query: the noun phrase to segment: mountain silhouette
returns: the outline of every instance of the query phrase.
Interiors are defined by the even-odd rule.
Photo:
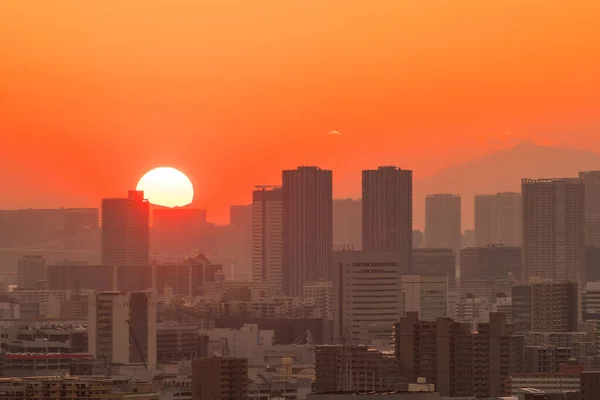
[[[449,167],[429,177],[414,182],[413,214],[415,227],[424,227],[424,196],[431,193],[450,193],[459,194],[462,198],[462,217],[463,229],[471,229],[473,225],[473,212],[474,195],[509,191],[520,192],[521,178],[540,178],[577,177],[579,171],[594,170],[600,170],[600,154],[590,151],[576,149],[537,145],[531,142],[525,142],[508,149],[495,152],[484,157]]]

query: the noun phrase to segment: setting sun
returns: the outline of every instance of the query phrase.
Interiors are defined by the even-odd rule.
[[[146,198],[151,204],[168,207],[181,207],[189,204],[193,201],[194,193],[193,184],[187,176],[175,168],[167,167],[160,167],[147,172],[139,181],[137,185],[137,190],[144,191]]]

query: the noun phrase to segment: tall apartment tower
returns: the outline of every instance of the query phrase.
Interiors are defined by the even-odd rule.
[[[460,196],[453,194],[431,194],[426,196],[425,203],[425,239],[426,247],[431,248],[449,248],[453,250],[458,259],[461,246],[461,200]]]
[[[523,213],[523,243],[522,252],[525,277],[557,280],[562,281],[578,278],[585,280],[584,206],[585,188],[582,180],[575,178],[560,178],[556,179],[522,179]]]
[[[333,253],[334,286],[333,305],[334,325],[333,330],[334,338],[338,340],[343,337],[351,344],[366,344],[373,339],[390,337],[393,325],[402,315],[402,277],[401,266],[403,262],[403,253],[399,251],[393,252],[379,251],[375,252],[359,251],[337,251]]]
[[[282,288],[283,244],[283,207],[282,190],[278,187],[257,187],[253,193],[252,214],[252,261],[253,281],[275,284],[278,288]]]
[[[475,240],[475,246],[482,247],[491,244],[496,244],[495,225],[496,211],[496,195],[485,194],[483,195],[476,195],[474,199],[474,218]]]
[[[585,237],[586,245],[590,245],[600,247],[600,171],[586,171],[582,172],[579,172],[579,177],[583,182],[585,186]]]
[[[130,191],[127,198],[102,199],[102,265],[129,266],[149,265],[149,203],[144,198],[144,193],[140,191]]]
[[[362,205],[363,209],[362,224],[362,249],[368,251],[398,251],[402,253],[402,272],[411,272],[412,261],[412,171],[402,169],[392,166],[384,166],[374,170],[363,170],[362,175]]]
[[[334,199],[332,208],[333,216],[333,242],[334,250],[352,249],[353,250],[361,250],[362,202],[360,199],[354,199],[349,198],[345,199]]]
[[[316,281],[321,279],[332,280],[331,268],[332,236],[332,172],[315,167],[300,167],[295,170],[284,170],[282,176],[284,259],[283,266],[283,287],[285,295],[294,296],[300,296],[305,282]]]
[[[195,400],[248,400],[248,360],[244,358],[237,358],[225,357],[219,358],[215,357],[213,358],[202,358],[193,360],[192,365],[192,398]]]
[[[151,292],[97,292],[89,296],[88,328],[88,350],[96,359],[101,360],[105,359],[108,363],[122,364],[146,362],[148,368],[152,369],[156,368],[156,335],[157,329],[156,322],[157,316],[155,300]]]
[[[491,244],[502,244],[508,246],[521,246],[522,201],[520,193],[506,192],[502,193],[479,195],[475,196],[474,218],[475,226],[476,246],[482,247]]]

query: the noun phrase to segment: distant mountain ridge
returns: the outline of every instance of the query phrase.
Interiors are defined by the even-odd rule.
[[[462,198],[462,211],[463,229],[473,227],[473,195],[509,191],[520,192],[522,178],[536,178],[577,177],[579,171],[600,170],[600,154],[591,151],[550,146],[542,146],[529,142],[525,142],[508,149],[495,152],[484,157],[449,167],[427,178],[414,182],[413,208],[414,226],[420,229],[424,227],[424,196],[433,193],[452,193],[459,194]]]

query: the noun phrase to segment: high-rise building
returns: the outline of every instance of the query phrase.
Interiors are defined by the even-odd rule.
[[[585,187],[582,181],[576,178],[560,178],[556,179],[541,179],[537,180],[527,179],[522,179],[523,213],[523,245],[522,250],[525,278],[537,277],[543,279],[552,279],[562,281],[578,278],[585,281],[584,256],[585,249],[584,236],[584,201]]]
[[[440,318],[435,321],[426,321],[420,320],[417,312],[410,312],[395,325],[395,334],[396,356],[403,376],[413,380],[422,377],[433,384],[442,397],[470,397],[487,398],[504,396],[506,392],[505,382],[515,365],[518,353],[517,343],[512,336],[512,326],[506,323],[504,313],[490,313],[489,323],[478,324],[477,331],[472,333],[470,324],[457,322],[449,318]]]
[[[496,243],[495,224],[495,217],[496,195],[483,194],[485,195],[475,195],[474,202],[474,216],[475,238],[476,246],[485,246]]]
[[[521,261],[521,247],[509,247],[492,245],[488,245],[484,247],[474,247],[461,249],[460,256],[460,263],[461,279],[468,280],[503,279],[510,277],[516,280],[520,280],[522,276]]]
[[[251,205],[234,205],[230,206],[230,223],[228,230],[226,244],[230,247],[228,256],[236,258],[235,267],[235,275],[230,279],[250,281],[253,273],[252,268],[252,260],[253,210],[253,206]]]
[[[586,246],[585,251],[585,267],[586,271],[585,276],[587,281],[600,281],[600,247],[596,246]]]
[[[212,358],[201,358],[193,360],[192,365],[192,398],[195,400],[212,400],[216,399],[225,400],[248,400],[248,360],[244,358],[220,357],[214,357]]]
[[[425,203],[425,239],[426,247],[431,248],[451,248],[458,256],[461,246],[461,200],[460,196],[453,194],[432,194],[426,196]]]
[[[585,236],[586,244],[600,247],[600,171],[583,171],[579,173],[579,177],[583,182],[585,186]]]
[[[23,255],[18,259],[17,266],[17,285],[19,289],[34,289],[38,288],[38,283],[46,281],[46,261],[41,255]]]
[[[401,280],[402,300],[402,314],[404,315],[408,312],[419,312],[420,320],[433,320],[448,316],[448,279],[446,275],[441,275],[437,276],[433,275],[402,275]]]
[[[291,296],[300,296],[305,282],[321,280],[332,280],[331,267],[332,237],[332,172],[315,167],[300,167],[295,170],[285,170],[282,174],[284,258],[283,267],[283,285],[284,293]]]
[[[129,191],[128,198],[102,199],[102,265],[134,266],[149,265],[149,250],[149,204],[141,191]]]
[[[155,300],[151,292],[134,292],[130,293],[118,292],[96,292],[89,297],[88,328],[88,344],[89,352],[98,360],[105,360],[109,363],[124,364],[145,362],[149,369],[156,368],[156,334],[157,330],[156,321],[157,316]]]
[[[502,244],[508,246],[521,246],[522,202],[520,193],[506,192],[501,193],[481,195],[475,195],[475,213],[474,217],[475,225],[476,246],[482,247],[491,244]]]
[[[509,192],[496,193],[495,222],[496,243],[502,244],[506,246],[518,247],[522,245],[522,198],[521,193]]]
[[[332,211],[333,213],[333,245],[335,250],[341,250],[345,249],[360,250],[362,245],[361,239],[362,215],[362,201],[359,199],[349,199],[334,199]]]
[[[435,321],[421,321],[417,312],[409,312],[394,325],[395,347],[395,352],[402,376],[414,381],[422,377],[428,382],[433,383],[437,392],[442,396],[453,397],[473,397],[473,341],[470,324],[457,322],[449,318],[441,318]]]
[[[338,340],[343,337],[350,343],[361,344],[366,344],[375,339],[389,337],[394,323],[398,321],[402,314],[402,273],[403,253],[398,251],[394,252],[341,251],[333,252],[332,265],[335,274],[333,307],[334,323],[334,338]]]
[[[456,277],[456,258],[452,249],[422,248],[415,248],[413,251],[413,273],[420,275],[443,275],[447,276],[449,285],[451,286],[455,285]]]
[[[253,192],[252,215],[252,259],[253,281],[275,284],[278,288],[282,288],[283,258],[283,205],[281,188],[275,187],[259,187]]]
[[[536,332],[573,332],[579,330],[580,316],[580,301],[581,301],[578,282],[544,282],[531,283],[532,319],[532,330]]]
[[[193,297],[205,294],[205,289],[208,284],[217,282],[219,279],[219,275],[223,274],[223,269],[222,265],[213,264],[202,254],[198,254],[177,264],[156,264],[152,266],[153,274],[153,286],[160,295],[170,292],[175,296],[184,297]]]
[[[411,272],[412,246],[412,171],[402,169],[392,166],[387,166],[372,170],[363,170],[362,175],[362,205],[363,209],[362,226],[362,248],[367,251],[397,251],[402,252],[403,272]]]

